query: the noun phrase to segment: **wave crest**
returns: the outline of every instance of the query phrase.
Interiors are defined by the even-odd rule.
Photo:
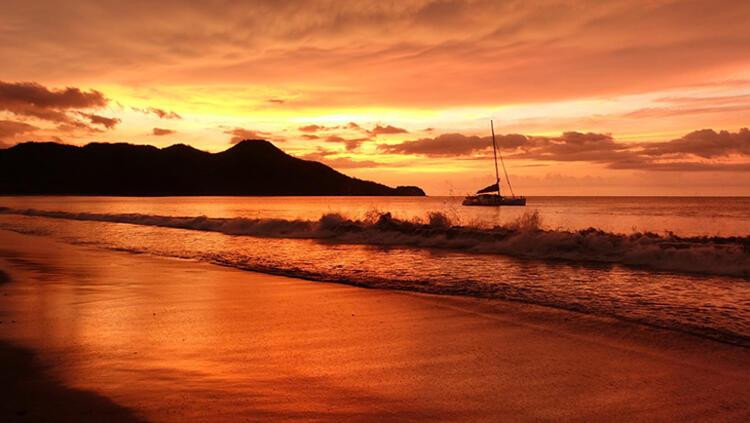
[[[437,212],[429,213],[426,220],[406,220],[394,218],[390,213],[371,213],[364,219],[351,219],[336,213],[323,214],[318,221],[303,220],[236,218],[218,218],[203,216],[185,217],[133,214],[76,213],[0,207],[0,213],[54,218],[131,224],[216,232],[233,235],[265,237],[315,239],[328,242],[451,249],[486,254],[500,254],[524,258],[562,260],[618,264],[660,270],[744,277],[750,277],[750,237],[682,237],[671,233],[659,234],[649,232],[626,234],[609,233],[595,228],[574,231],[545,229],[541,227],[539,215],[535,212],[526,214],[512,223],[490,228],[454,225],[445,214]]]

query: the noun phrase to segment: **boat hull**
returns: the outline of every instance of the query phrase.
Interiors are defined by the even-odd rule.
[[[498,195],[474,195],[472,196],[466,196],[461,205],[468,206],[526,206],[526,197],[505,197]]]

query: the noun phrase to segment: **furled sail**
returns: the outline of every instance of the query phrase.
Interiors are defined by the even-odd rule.
[[[498,183],[496,183],[482,189],[478,191],[477,190],[477,194],[487,193],[492,192],[499,192],[499,187]]]

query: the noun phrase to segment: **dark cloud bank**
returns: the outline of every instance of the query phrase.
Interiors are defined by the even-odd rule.
[[[497,143],[509,158],[555,161],[581,161],[599,163],[613,169],[636,169],[666,171],[750,171],[750,130],[743,128],[736,132],[707,129],[694,131],[682,137],[664,142],[634,143],[616,142],[610,134],[573,132],[565,132],[559,136],[553,137],[510,134],[496,136]],[[469,136],[457,133],[450,133],[431,138],[425,138],[394,144],[381,144],[378,148],[381,152],[391,154],[424,155],[430,157],[453,157],[486,155],[492,143],[491,137]]]
[[[100,92],[95,90],[85,91],[78,88],[69,87],[57,90],[51,89],[34,82],[25,82],[11,83],[0,81],[0,111],[5,111],[22,118],[32,118],[55,123],[64,128],[88,128],[87,124],[79,119],[81,118],[93,125],[99,125],[109,130],[119,123],[119,119],[106,117],[82,111],[83,110],[102,108],[108,104],[108,99]]]
[[[95,133],[113,129],[122,122],[120,118],[103,116],[93,112],[108,105],[110,101],[104,94],[96,90],[84,90],[74,87],[68,87],[60,89],[50,88],[34,82],[8,82],[0,81],[0,113],[10,117],[14,117],[22,121],[6,120],[0,119],[0,145],[12,143],[20,136],[30,136],[40,128],[24,121],[31,120],[54,125],[57,132],[63,133],[80,130]],[[130,108],[135,111],[156,116],[162,119],[183,119],[175,112],[153,107],[147,108]],[[173,133],[163,129],[154,128],[153,135],[165,135]],[[58,137],[49,137],[58,141]]]

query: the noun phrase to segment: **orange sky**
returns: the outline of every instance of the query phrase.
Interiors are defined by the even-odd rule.
[[[390,184],[418,184],[431,194],[463,194],[492,182],[494,169],[488,159],[489,119],[494,119],[517,191],[528,194],[609,194],[750,195],[750,132],[746,131],[750,107],[750,2],[736,1],[310,1],[198,2],[95,1],[73,2],[4,0],[0,18],[0,143],[9,145],[28,140],[59,140],[80,145],[92,141],[123,141],[165,146],[180,142],[217,152],[244,138],[266,138],[292,155],[323,161],[348,174]]]

